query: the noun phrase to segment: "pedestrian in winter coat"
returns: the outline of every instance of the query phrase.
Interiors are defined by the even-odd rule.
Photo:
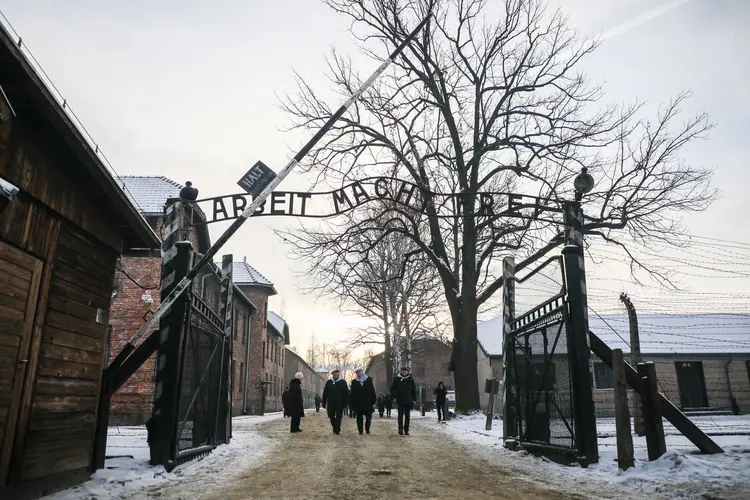
[[[391,412],[393,404],[393,398],[392,393],[388,392],[385,397],[384,401],[386,412],[387,419],[391,417]]]
[[[349,418],[354,418],[355,416],[355,411],[354,406],[352,402],[352,394],[351,387],[349,388],[348,407],[348,412]]]
[[[445,420],[445,416],[443,413],[446,400],[447,392],[442,381],[439,381],[437,387],[434,392],[437,409],[438,421]]]
[[[417,400],[416,386],[408,367],[402,367],[399,374],[394,380],[391,387],[391,393],[395,396],[398,412],[398,431],[399,435],[409,435],[410,412]]]
[[[298,372],[290,383],[286,398],[286,410],[291,418],[290,432],[294,433],[301,432],[300,425],[301,419],[304,415],[304,405],[302,391],[301,387],[303,376],[302,372]]]
[[[321,397],[317,394],[316,394],[314,399],[316,410],[316,412],[319,412],[321,404]]]
[[[332,378],[327,381],[324,388],[322,399],[322,406],[327,409],[327,413],[332,425],[334,434],[340,434],[341,428],[341,422],[344,408],[348,398],[348,390],[346,382],[340,375],[340,371],[336,369],[331,372]]]
[[[377,405],[380,419],[381,418],[382,418],[384,414],[385,408],[385,399],[383,395],[382,394],[378,396],[377,401]]]
[[[356,414],[356,421],[359,434],[363,434],[363,418],[364,420],[364,430],[370,435],[371,420],[377,398],[372,378],[365,374],[362,368],[358,368],[355,372],[356,376],[351,382],[351,391],[352,405]]]
[[[289,416],[289,414],[287,410],[287,401],[289,390],[289,386],[287,386],[283,392],[282,395],[283,416],[285,417]]]

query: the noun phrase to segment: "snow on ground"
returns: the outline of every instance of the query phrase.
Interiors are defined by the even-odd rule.
[[[567,487],[599,482],[618,485],[631,491],[637,490],[666,498],[702,498],[703,493],[710,490],[732,489],[732,494],[741,493],[735,498],[750,498],[750,416],[732,416],[692,417],[693,421],[707,433],[739,433],[734,435],[716,435],[711,437],[725,450],[725,454],[709,455],[700,454],[693,444],[665,421],[667,453],[654,462],[647,461],[647,449],[644,437],[633,436],[636,466],[625,471],[619,471],[616,460],[616,440],[613,420],[601,419],[598,423],[600,461],[585,468],[576,466],[566,467],[524,452],[516,452],[505,449],[502,445],[502,420],[494,420],[492,430],[485,431],[486,418],[482,413],[453,419],[446,424],[435,427],[458,441],[481,447],[483,456],[489,455],[507,465],[511,462],[519,469],[528,469],[529,479],[540,476]],[[436,420],[436,414],[432,411],[431,416]]]
[[[146,431],[144,426],[131,427],[115,426],[109,428],[107,447],[107,456],[117,458],[108,458],[105,463],[105,468],[94,473],[89,481],[78,486],[44,497],[44,500],[79,500],[83,498],[110,499],[130,498],[142,490],[196,478],[200,475],[215,481],[231,477],[256,465],[277,446],[275,442],[257,432],[254,428],[259,424],[284,417],[281,412],[258,416],[246,416],[232,418],[232,441],[228,444],[219,446],[209,456],[182,464],[169,473],[161,466],[153,466],[149,464],[149,451],[146,441]]]

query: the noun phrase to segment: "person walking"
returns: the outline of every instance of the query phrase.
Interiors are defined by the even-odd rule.
[[[377,401],[377,405],[380,419],[381,418],[382,418],[384,414],[385,408],[385,399],[383,395],[382,394],[378,396]]]
[[[314,400],[316,411],[316,413],[320,411],[321,402],[321,398],[320,395],[316,394]]]
[[[384,403],[386,411],[386,414],[387,418],[391,418],[391,412],[393,404],[393,397],[391,392],[387,392],[384,399]]]
[[[283,392],[281,398],[282,399],[283,415],[285,417],[289,416],[289,414],[287,408],[287,402],[289,390],[289,386],[287,386]]]
[[[398,431],[399,435],[409,435],[410,412],[417,400],[416,386],[408,367],[402,367],[399,375],[396,376],[391,387],[391,393],[395,395],[398,413]]]
[[[290,383],[286,398],[285,408],[291,419],[290,432],[295,433],[303,431],[300,427],[301,419],[304,415],[304,405],[301,385],[303,379],[303,375],[301,372],[297,372],[294,378]]]
[[[356,413],[356,421],[359,434],[363,434],[363,419],[364,421],[364,431],[370,435],[371,420],[377,398],[372,378],[365,374],[362,368],[355,369],[355,377],[351,382],[351,396],[353,409]]]
[[[355,416],[355,411],[354,406],[352,400],[352,393],[351,386],[349,387],[348,400],[348,412],[349,418],[354,418]]]
[[[447,392],[442,381],[439,381],[437,386],[434,392],[437,410],[438,422],[446,419],[443,413],[446,400]]]
[[[346,382],[340,375],[340,370],[334,369],[331,373],[332,377],[326,382],[323,393],[322,400],[322,406],[327,409],[327,413],[330,420],[334,434],[339,435],[341,430],[341,422],[345,405],[348,398],[348,390]]]

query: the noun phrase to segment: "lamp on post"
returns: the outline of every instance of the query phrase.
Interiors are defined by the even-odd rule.
[[[584,167],[574,180],[575,201],[566,201],[563,206],[564,242],[563,254],[570,334],[569,356],[572,375],[576,441],[578,456],[582,464],[594,463],[598,461],[598,447],[596,431],[596,419],[593,392],[593,381],[588,333],[589,329],[588,318],[587,291],[584,261],[584,219],[581,201],[584,195],[594,188],[594,180]]]
[[[594,186],[594,181],[593,177],[589,174],[586,167],[582,167],[581,171],[575,178],[573,183],[575,191],[575,201],[580,202],[584,194],[586,194],[592,190]]]

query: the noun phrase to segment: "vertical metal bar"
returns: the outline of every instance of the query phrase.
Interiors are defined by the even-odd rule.
[[[514,348],[514,342],[511,336],[511,324],[515,315],[515,265],[513,257],[504,257],[503,262],[503,319],[502,324],[503,346],[503,389],[502,402],[503,424],[503,440],[518,436],[518,428],[516,419],[517,403],[514,398],[513,391],[515,381],[513,376]]]
[[[565,246],[563,251],[571,330],[570,338],[573,344],[569,350],[573,379],[576,437],[579,459],[584,459],[589,463],[598,462],[598,448],[596,430],[596,419],[593,395],[593,383],[588,332],[588,312],[584,263],[583,254],[583,213],[579,202],[564,202]]]

